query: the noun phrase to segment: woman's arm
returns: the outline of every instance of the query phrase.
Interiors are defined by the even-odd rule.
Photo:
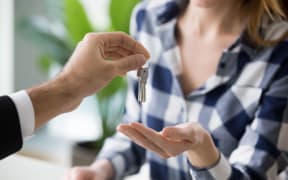
[[[288,151],[288,146],[287,142],[288,136],[288,128],[287,124],[288,114],[288,70],[287,53],[282,53],[281,56],[284,54],[283,63],[279,65],[279,69],[274,76],[268,89],[263,92],[261,100],[253,121],[246,129],[238,145],[231,154],[230,157],[226,157],[221,153],[219,153],[209,133],[197,123],[191,123],[183,124],[173,127],[164,128],[161,132],[157,132],[142,125],[137,123],[132,123],[128,125],[120,125],[117,129],[129,137],[135,142],[141,146],[158,154],[164,158],[168,158],[185,152],[190,168],[191,176],[197,179],[250,179],[276,179],[277,175],[287,166],[287,155],[284,153]]]

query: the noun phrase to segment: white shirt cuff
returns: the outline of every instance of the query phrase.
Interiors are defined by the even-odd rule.
[[[24,138],[33,134],[35,126],[35,118],[33,105],[31,100],[27,92],[23,90],[10,95],[11,98],[14,102],[17,109],[18,114],[20,122],[21,129],[23,138]]]
[[[232,169],[230,164],[224,155],[221,152],[220,159],[220,160],[218,164],[212,168],[208,170],[212,176],[216,179],[229,179],[229,177],[230,177],[232,173]]]

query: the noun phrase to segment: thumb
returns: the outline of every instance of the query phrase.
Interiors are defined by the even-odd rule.
[[[162,134],[163,136],[172,140],[179,141],[188,141],[194,143],[198,142],[202,140],[202,134],[200,131],[199,127],[195,126],[193,128],[192,124],[188,123],[184,124],[178,125],[177,126],[164,128],[162,131]]]
[[[140,54],[135,54],[133,55],[127,56],[113,62],[114,65],[117,66],[118,72],[118,74],[124,74],[129,71],[138,69],[142,67],[146,62],[146,57],[144,55]]]
[[[186,140],[190,139],[191,135],[193,138],[194,133],[193,130],[186,128],[184,124],[183,126],[182,124],[180,125],[169,127],[164,128],[161,133],[162,133],[163,136],[172,140],[179,141]]]

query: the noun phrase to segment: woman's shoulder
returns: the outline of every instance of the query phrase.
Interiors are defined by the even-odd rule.
[[[272,57],[271,61],[283,62],[283,63],[287,64],[288,60],[288,22],[286,21],[278,21],[270,24],[266,27],[265,34],[265,38],[269,40],[278,40],[280,41],[273,46],[272,47]],[[282,39],[280,38],[283,37]]]
[[[159,27],[174,19],[178,15],[181,5],[183,5],[183,0],[143,0],[135,7],[132,13],[131,20],[131,26],[130,24],[131,30],[131,34],[135,34],[136,32],[134,31],[149,31],[149,33],[155,33]]]
[[[288,33],[288,21],[280,20],[282,21],[265,22],[262,28],[263,33],[266,40],[272,40],[272,41],[280,38],[284,35]],[[288,40],[288,36],[287,39],[286,39],[282,41]]]
[[[269,63],[274,64],[280,64],[280,65],[284,63],[286,64],[288,60],[288,22],[286,21],[272,21],[264,23],[261,29],[262,34],[266,40],[273,42],[274,41],[273,45],[268,46],[259,51],[258,50],[258,55],[266,57],[267,58],[259,58],[266,61]]]
[[[151,18],[150,7],[151,6],[150,4],[154,1],[148,0],[144,0],[137,4],[134,9],[131,16],[130,29],[130,35],[131,33],[134,37],[139,31],[142,31],[153,28],[153,18]]]
[[[178,0],[143,0],[139,3],[138,3],[135,9],[138,10],[142,9],[143,10],[154,10],[164,6],[168,6],[166,5],[170,3],[182,4],[180,2],[182,1]]]

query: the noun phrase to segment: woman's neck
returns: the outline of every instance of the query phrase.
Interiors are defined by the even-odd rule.
[[[232,8],[234,1],[231,0],[226,3],[219,4],[212,7],[199,7],[192,3],[189,3],[185,13],[180,18],[179,23],[180,27],[183,27],[181,31],[186,35],[194,37],[205,38],[209,38],[216,37],[220,35],[236,35],[241,33],[244,27],[245,23],[239,10]],[[183,31],[184,28],[184,33]]]

